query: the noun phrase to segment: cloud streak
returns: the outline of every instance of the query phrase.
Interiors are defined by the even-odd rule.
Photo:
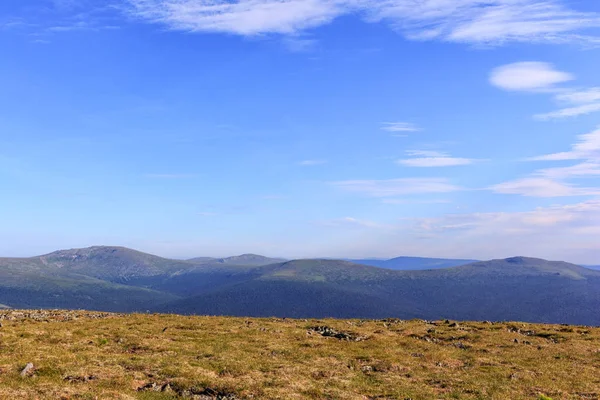
[[[564,108],[559,110],[547,113],[534,115],[534,118],[540,120],[548,120],[555,119],[570,118],[593,113],[600,111],[600,102],[596,103],[586,104],[580,106]]]
[[[296,35],[308,29],[327,24],[344,15],[357,15],[367,22],[385,22],[408,38],[415,40],[436,40],[480,44],[501,44],[507,42],[540,42],[561,43],[577,41],[598,41],[597,37],[583,34],[586,29],[600,27],[600,17],[598,13],[577,11],[569,8],[560,0],[444,0],[126,0],[128,13],[138,18],[167,26],[171,29],[192,32],[218,32],[249,36],[269,34]]]
[[[399,178],[401,179],[379,180],[352,180],[332,182],[332,185],[342,190],[360,194],[370,197],[384,198],[418,194],[441,193],[448,193],[463,190],[462,188],[452,184],[445,178]]]
[[[402,159],[397,161],[398,164],[410,167],[441,167],[460,166],[472,164],[475,160],[463,158],[452,157],[445,153],[434,151],[416,151],[407,151],[407,155],[416,157],[406,159]]]
[[[414,132],[422,130],[413,123],[405,122],[387,122],[382,124],[382,130],[389,132],[395,133],[400,132]]]
[[[298,165],[303,166],[316,166],[325,164],[329,161],[325,160],[316,159],[313,159],[309,160],[304,160],[298,163]]]
[[[491,187],[494,192],[506,194],[515,194],[532,197],[592,196],[600,195],[600,187],[583,187],[570,182],[570,179],[596,176],[600,175],[600,128],[592,132],[579,136],[577,142],[573,144],[570,151],[555,153],[534,157],[527,159],[531,161],[579,161],[576,164],[564,167],[554,167],[541,169],[534,172],[528,177],[498,184]]]

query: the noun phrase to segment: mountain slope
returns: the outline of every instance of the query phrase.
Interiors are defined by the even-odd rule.
[[[177,296],[162,292],[141,288],[117,284],[81,275],[67,273],[59,274],[28,270],[17,270],[0,267],[0,303],[13,308],[53,308],[101,310],[119,312],[144,311],[154,308],[160,304],[176,300]]]

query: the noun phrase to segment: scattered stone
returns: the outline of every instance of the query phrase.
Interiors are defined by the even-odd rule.
[[[469,349],[471,347],[467,345],[466,345],[460,341],[458,342],[453,343],[453,346],[460,349],[465,350]]]
[[[168,392],[172,390],[170,383],[158,384],[154,382],[150,382],[142,386],[137,389],[138,392],[142,391],[163,392]]]
[[[452,322],[449,326],[449,327],[454,328],[459,328],[459,324],[455,322],[453,324]]]
[[[21,372],[20,375],[21,377],[25,377],[33,375],[35,368],[33,364],[34,363],[28,363],[25,367]]]
[[[96,376],[92,375],[88,376],[68,376],[64,378],[64,380],[73,383],[84,383],[98,379]]]
[[[189,398],[197,400],[209,400],[213,399],[220,400],[237,400],[239,399],[236,395],[232,393],[211,388],[198,389],[196,388],[190,388],[192,389],[185,390],[178,392],[178,395],[185,398]]]
[[[513,341],[514,343],[518,344],[519,342],[519,340],[515,338]]]
[[[66,322],[76,320],[80,318],[89,319],[101,319],[119,317],[125,316],[125,314],[121,314],[102,312],[78,311],[54,310],[0,310],[0,321],[18,321],[31,320],[41,322]]]
[[[309,329],[309,332],[315,332],[325,337],[332,337],[341,340],[350,341],[354,341],[356,342],[365,340],[366,338],[355,334],[350,332],[346,332],[338,331],[332,328],[325,326],[317,326]]]

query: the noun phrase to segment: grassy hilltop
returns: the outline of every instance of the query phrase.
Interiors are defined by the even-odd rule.
[[[78,311],[32,311],[0,310],[0,399],[9,399],[376,399],[544,399],[600,399],[600,329],[580,326],[477,322],[379,320],[375,321],[264,319],[216,317],[192,317],[152,314],[125,315]],[[20,376],[27,363],[33,363],[33,369]]]

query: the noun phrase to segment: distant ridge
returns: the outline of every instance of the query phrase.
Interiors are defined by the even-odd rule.
[[[436,258],[414,257],[403,256],[390,259],[354,259],[348,260],[356,263],[395,270],[416,270],[437,269],[454,267],[472,263],[479,260],[465,259],[448,259]]]
[[[235,256],[224,258],[220,258],[200,257],[194,258],[187,260],[190,262],[206,264],[213,264],[217,263],[231,265],[245,265],[260,266],[279,263],[287,261],[286,259],[280,258],[271,258],[259,255],[253,254],[242,254],[244,255]]]

